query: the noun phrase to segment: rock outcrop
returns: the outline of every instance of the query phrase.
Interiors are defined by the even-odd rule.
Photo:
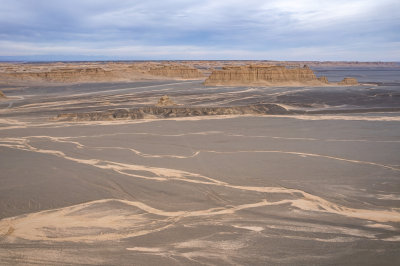
[[[222,115],[242,115],[247,114],[251,115],[272,114],[287,114],[291,112],[276,104],[257,104],[257,105],[225,107],[145,107],[129,109],[122,109],[82,113],[72,113],[60,114],[53,120],[62,121],[98,121],[107,120],[130,119],[160,118],[181,117],[199,116]]]
[[[197,69],[182,65],[180,66],[163,66],[149,69],[149,74],[157,76],[169,77],[174,78],[191,79],[195,79],[204,77],[204,75]]]
[[[67,63],[63,62],[45,63],[0,63],[0,81],[4,84],[31,84],[38,83],[42,85],[54,83],[85,83],[108,82],[125,82],[154,79],[158,80],[175,79],[202,79],[209,75],[205,85],[226,85],[297,86],[315,86],[338,85],[338,83],[329,83],[323,77],[317,78],[309,67],[301,67],[305,64],[316,67],[323,66],[336,66],[334,62],[290,62],[268,61],[166,61],[149,61],[147,62],[75,62]],[[388,63],[376,64],[370,66],[380,65],[384,67],[393,65]]]
[[[348,77],[344,78],[341,82],[337,83],[340,85],[357,85],[359,84],[357,79],[355,78]]]
[[[372,108],[338,109],[316,110],[288,110],[277,104],[255,104],[255,105],[223,107],[141,107],[129,109],[118,109],[103,111],[76,113],[66,113],[57,115],[53,120],[56,121],[103,121],[124,120],[147,119],[160,119],[180,117],[207,116],[218,115],[296,115],[319,114],[343,114],[354,113],[377,112],[399,112],[400,108],[391,107],[377,108]]]
[[[313,71],[305,65],[303,68],[287,68],[284,66],[256,65],[251,65],[247,66],[224,67],[222,70],[214,70],[205,82],[204,85],[279,85],[288,86],[293,85],[320,85],[325,83],[319,80],[318,80]]]
[[[150,67],[156,65],[155,63],[139,62],[132,63],[98,62],[66,63],[57,62],[59,63],[28,64],[14,64],[8,63],[0,64],[0,81],[9,84],[31,84],[38,83],[43,84],[50,83],[85,83],[108,82],[126,82],[147,79],[154,79],[154,76],[148,73]]]
[[[5,99],[6,97],[2,91],[0,89],[0,99]]]
[[[98,67],[93,67],[91,68],[58,68],[47,71],[37,72],[23,72],[9,73],[5,74],[10,78],[17,79],[15,80],[30,81],[56,82],[76,82],[95,81],[111,79],[112,75],[111,71],[107,71],[102,68]]]
[[[161,97],[156,105],[157,106],[161,107],[164,106],[173,106],[178,105],[172,101],[167,95],[165,95]]]
[[[204,78],[203,74],[199,69],[189,65],[181,64],[172,64],[168,62],[164,63],[149,62],[119,63],[110,62],[106,63],[96,62],[86,62],[82,63],[61,63],[39,64],[0,64],[0,80],[4,82],[11,83],[74,83],[123,81],[130,81],[148,79],[164,79],[168,78],[177,79],[195,79]]]
[[[318,78],[319,81],[323,83],[328,84],[329,82],[326,76],[322,76]]]

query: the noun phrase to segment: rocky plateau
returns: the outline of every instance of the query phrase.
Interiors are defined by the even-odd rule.
[[[198,69],[186,66],[181,65],[177,65],[175,66],[163,66],[155,68],[150,69],[149,73],[152,75],[157,76],[176,78],[188,79],[192,79],[203,78],[204,76]]]
[[[248,65],[246,66],[228,66],[224,67],[220,70],[214,70],[204,83],[207,86],[232,85],[248,85],[271,86],[320,86],[333,85],[338,83],[329,83],[326,77],[317,77],[311,69],[307,66],[300,68],[296,67],[290,68],[283,66],[259,65]],[[339,85],[357,85],[358,83],[355,78],[345,78]]]

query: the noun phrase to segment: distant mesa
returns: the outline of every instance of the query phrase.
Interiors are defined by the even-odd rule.
[[[344,78],[341,82],[338,83],[341,85],[357,85],[359,84],[357,79],[355,78],[348,77]]]
[[[205,85],[292,85],[306,84],[309,85],[317,85],[322,84],[317,78],[312,70],[306,66],[302,68],[287,68],[284,66],[258,65],[250,65],[246,66],[241,66],[225,67],[221,70],[214,70],[207,80],[205,81]]]
[[[298,67],[288,68],[284,66],[258,65],[249,65],[245,66],[227,66],[222,68],[222,70],[214,70],[204,83],[206,85],[246,85],[275,86],[317,86],[336,85],[333,83],[329,83],[326,77],[317,78],[313,71],[307,66],[300,68]],[[350,80],[340,85],[354,85],[359,83]]]
[[[131,63],[116,63],[112,62],[104,63],[96,62],[98,63],[85,62],[83,63],[63,63],[41,64],[8,64],[0,65],[0,80],[9,83],[51,83],[85,83],[108,82],[113,81],[122,82],[139,80],[158,79],[197,79],[204,78],[203,73],[198,69],[190,66],[178,64],[149,62]]]
[[[2,75],[6,78],[17,80],[33,82],[33,81],[50,82],[56,82],[60,83],[69,82],[78,82],[97,81],[104,80],[112,78],[111,71],[107,71],[102,68],[98,67],[72,67],[70,68],[65,68],[43,69],[33,69],[30,71],[18,71],[9,73],[5,73]]]
[[[164,106],[176,106],[177,104],[170,99],[169,96],[165,95],[161,97],[156,105],[157,106],[161,107]]]
[[[152,68],[149,70],[149,74],[157,76],[176,78],[191,79],[203,78],[205,76],[198,69],[182,65],[177,65],[173,66],[163,66]]]
[[[186,79],[197,80],[206,79],[204,85],[217,86],[253,86],[332,86],[336,85],[345,86],[358,85],[357,81],[349,77],[339,83],[329,83],[326,77],[318,77],[307,65],[318,66],[318,62],[277,62],[231,61],[176,62],[166,61],[164,62],[93,62],[71,63],[30,63],[0,64],[0,79],[2,83],[13,84],[29,84],[76,83],[121,82],[128,82],[140,80],[169,80],[173,79],[182,80]]]

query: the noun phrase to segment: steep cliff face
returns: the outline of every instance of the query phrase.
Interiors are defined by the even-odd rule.
[[[0,81],[11,84],[16,83],[30,84],[37,83],[43,84],[46,83],[78,83],[115,82],[122,82],[156,78],[148,73],[150,66],[156,64],[144,63],[115,63],[111,62],[107,63],[97,62],[86,62],[84,63],[70,63],[16,64],[0,64]]]
[[[91,68],[59,68],[41,72],[22,72],[10,73],[2,74],[7,77],[18,80],[29,81],[59,82],[70,82],[91,81],[104,80],[108,79],[112,77],[112,73],[101,68],[97,67]]]
[[[149,74],[157,76],[169,77],[174,78],[192,79],[193,78],[195,79],[204,77],[204,75],[197,69],[182,65],[183,66],[163,66],[149,69]]]
[[[151,107],[147,107],[128,109],[121,109],[96,112],[59,114],[54,120],[61,121],[96,121],[107,120],[130,119],[161,118],[180,117],[200,116],[221,115],[238,115],[249,114],[253,115],[257,114],[287,114],[291,112],[278,105],[272,104],[259,104],[257,105],[226,107]]]
[[[255,65],[246,66],[226,67],[221,70],[214,70],[207,80],[205,81],[205,85],[258,85],[256,84],[265,85],[319,85],[324,83],[319,81],[312,70],[308,67],[298,68],[287,68],[283,66]]]
[[[341,85],[357,85],[359,84],[357,79],[355,78],[348,77],[344,78],[341,82],[338,83]]]

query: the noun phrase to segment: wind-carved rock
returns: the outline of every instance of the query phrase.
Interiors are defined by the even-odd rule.
[[[175,78],[191,79],[195,79],[204,77],[204,75],[197,69],[182,65],[183,66],[164,66],[153,68],[149,70],[149,74],[157,76],[161,76]]]
[[[225,67],[221,70],[214,70],[212,73],[204,83],[206,85],[250,85],[273,86],[323,86],[329,84],[328,79],[324,76],[317,78],[313,71],[307,66],[300,68],[286,68],[285,66],[257,65],[249,65],[247,66],[229,66]]]
[[[320,76],[322,77],[318,77],[318,80],[323,83],[328,84],[329,82],[326,76]]]
[[[161,97],[156,105],[157,106],[161,107],[164,106],[176,106],[177,104],[170,99],[167,95],[165,95]]]
[[[201,106],[193,107],[171,106],[166,106],[162,107],[158,106],[141,107],[129,109],[119,109],[95,112],[73,113],[65,113],[57,115],[53,120],[58,121],[107,121],[125,119],[141,119],[152,118],[150,119],[159,118],[163,119],[165,118],[184,117],[201,116],[224,115],[256,115],[279,114],[289,114],[292,112],[276,104],[255,104],[255,105],[224,107],[209,107]]]
[[[325,82],[319,81],[314,73],[309,67],[305,66],[302,68],[287,68],[284,66],[258,65],[251,65],[249,66],[243,66],[225,67],[221,70],[214,70],[207,80],[205,81],[205,85],[290,85],[320,85]]]
[[[317,78],[313,71],[309,67],[305,65],[301,68],[288,68],[284,66],[264,65],[249,65],[245,66],[229,66],[225,67],[221,70],[214,70],[204,83],[206,85],[222,85],[239,86],[241,85],[246,86],[250,85],[269,86],[324,86],[347,85],[358,85],[357,79],[353,78],[346,78],[342,81],[338,83],[329,83],[327,77],[323,76]]]
[[[22,72],[10,73],[4,74],[9,77],[14,78],[18,80],[29,81],[57,82],[77,82],[88,81],[105,80],[111,78],[112,76],[111,72],[99,67],[91,67],[89,68],[58,68],[46,71],[28,72]]]
[[[337,84],[344,85],[357,85],[359,84],[357,79],[355,78],[349,77],[344,78],[341,82],[340,82]]]

